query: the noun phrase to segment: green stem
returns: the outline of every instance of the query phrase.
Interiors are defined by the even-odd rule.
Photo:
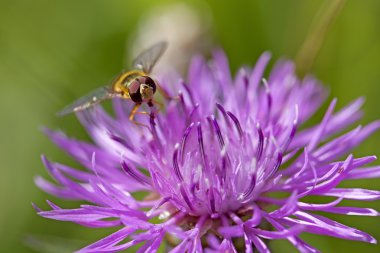
[[[297,55],[296,60],[297,72],[300,77],[302,77],[309,73],[313,65],[317,55],[327,35],[328,31],[336,17],[338,16],[343,7],[347,0],[326,0],[319,10],[314,18],[308,34],[300,50]]]

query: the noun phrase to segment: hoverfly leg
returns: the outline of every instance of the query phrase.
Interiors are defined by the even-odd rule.
[[[141,104],[136,103],[130,113],[129,118],[130,121],[134,121],[135,113],[136,115],[137,111],[139,108]]]
[[[167,100],[171,100],[173,99],[165,89],[158,84],[158,82],[156,82],[156,86],[158,91],[162,96],[163,98]]]
[[[137,113],[140,114],[149,115],[149,113],[142,111],[144,112],[138,112],[138,110],[141,105],[136,103],[133,108],[131,112],[130,111],[129,120],[132,122],[136,125],[139,126],[147,127],[149,129],[151,128],[147,125],[142,123],[135,120],[134,119],[134,118]]]
[[[149,130],[150,130],[150,127],[147,125],[142,123],[135,120],[132,120],[133,123],[138,126],[145,127]]]
[[[149,112],[145,111],[137,111],[136,113],[138,114],[145,115],[149,116],[151,114]],[[148,103],[147,103],[149,107],[153,107],[153,103],[152,105],[150,100]]]
[[[140,112],[136,112],[136,114],[147,115],[148,116],[151,114],[149,112],[143,111],[138,111]]]
[[[164,104],[161,102],[154,100],[152,100],[148,102],[148,106],[153,109],[153,108],[156,110],[152,111],[154,110],[150,110],[155,113],[156,113],[163,110],[164,108]],[[157,107],[153,106],[155,105],[159,105]]]
[[[173,96],[169,95],[169,93],[161,86],[157,83],[156,82],[156,86],[158,91],[164,99],[169,100],[178,100],[179,98],[178,94],[177,96]],[[157,101],[154,101],[152,102],[160,105],[161,105],[163,104]]]

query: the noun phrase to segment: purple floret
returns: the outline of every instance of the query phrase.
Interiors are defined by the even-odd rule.
[[[81,200],[87,203],[75,209],[64,209],[48,201],[51,210],[43,211],[36,207],[39,215],[52,219],[71,222],[90,227],[117,227],[118,231],[78,251],[83,252],[118,252],[135,245],[141,245],[139,252],[155,252],[165,242],[169,252],[251,252],[255,249],[261,252],[269,252],[268,243],[275,239],[286,239],[301,252],[318,252],[317,249],[300,239],[299,234],[304,232],[372,243],[377,243],[373,237],[359,230],[342,224],[318,214],[313,211],[348,215],[379,216],[378,212],[369,208],[341,206],[340,201],[347,199],[370,201],[380,199],[380,191],[357,188],[339,188],[342,181],[380,177],[380,166],[369,166],[377,157],[356,157],[349,152],[380,127],[379,121],[341,133],[361,118],[362,98],[336,112],[337,99],[332,100],[320,123],[311,127],[304,127],[303,123],[311,117],[326,99],[326,91],[316,79],[309,77],[300,80],[296,77],[294,64],[289,61],[278,61],[267,79],[262,78],[270,56],[267,52],[262,55],[253,69],[240,69],[235,78],[231,76],[227,60],[223,52],[217,51],[209,63],[197,56],[193,60],[185,82],[172,75],[161,76],[160,81],[162,87],[173,99],[163,99],[164,106],[161,111],[135,117],[147,127],[136,125],[127,118],[134,103],[124,100],[114,99],[114,117],[99,107],[79,113],[79,118],[94,142],[90,143],[68,138],[63,133],[46,130],[51,140],[87,169],[80,170],[58,163],[53,163],[43,156],[43,163],[58,184],[53,184],[40,177],[36,179],[36,184],[46,192],[64,199]],[[304,200],[308,196],[329,196],[327,203],[310,203]],[[140,198],[134,193],[144,193],[145,197]]]

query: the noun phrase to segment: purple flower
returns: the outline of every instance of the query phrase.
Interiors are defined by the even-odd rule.
[[[314,212],[367,216],[378,216],[379,212],[368,208],[340,206],[340,202],[345,199],[370,201],[380,199],[380,192],[358,188],[339,188],[340,181],[380,177],[380,166],[367,166],[375,160],[375,156],[355,157],[349,152],[380,127],[380,121],[339,134],[361,117],[360,108],[364,99],[359,99],[335,113],[336,99],[331,102],[320,123],[311,127],[302,127],[303,123],[316,112],[326,97],[326,92],[319,82],[311,77],[300,80],[295,76],[293,62],[281,61],[276,64],[267,80],[263,79],[263,73],[270,57],[268,53],[262,54],[253,70],[241,69],[235,78],[231,77],[227,60],[222,52],[216,52],[212,61],[208,63],[198,57],[194,58],[190,67],[187,81],[177,81],[175,76],[161,77],[161,86],[175,99],[164,101],[164,107],[160,112],[137,116],[137,120],[149,127],[137,126],[127,118],[133,104],[130,100],[114,100],[114,116],[109,115],[99,107],[79,114],[80,119],[95,143],[89,143],[71,139],[59,132],[46,131],[53,141],[87,169],[82,171],[41,158],[58,185],[37,177],[36,184],[50,194],[66,199],[83,200],[89,203],[74,209],[64,209],[48,201],[52,210],[44,211],[36,207],[39,215],[52,219],[71,222],[90,227],[118,227],[118,231],[80,250],[79,252],[117,252],[138,244],[142,245],[138,252],[155,252],[165,240],[170,252],[253,252],[254,248],[261,252],[269,252],[268,243],[275,239],[287,239],[301,252],[319,252],[300,238],[299,234],[304,232],[331,236],[343,239],[377,243],[373,237],[357,229],[344,225]],[[310,203],[305,200],[305,196],[325,196],[335,198],[331,203]]]

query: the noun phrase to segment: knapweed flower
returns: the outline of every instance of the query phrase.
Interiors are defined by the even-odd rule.
[[[341,200],[376,200],[380,198],[380,191],[339,187],[341,181],[380,177],[380,166],[367,166],[375,160],[375,156],[355,157],[349,152],[380,126],[380,121],[338,135],[361,117],[360,106],[364,100],[360,99],[335,113],[336,99],[332,100],[320,123],[310,127],[302,127],[303,123],[315,113],[326,97],[325,89],[312,76],[300,80],[295,76],[293,63],[289,61],[278,61],[267,79],[263,79],[263,74],[270,57],[268,53],[262,54],[253,70],[241,69],[235,78],[231,77],[227,60],[222,52],[216,52],[212,61],[206,62],[200,57],[193,58],[186,81],[177,80],[174,76],[161,78],[160,84],[173,99],[163,101],[163,110],[136,117],[144,126],[134,124],[127,118],[133,103],[123,100],[114,100],[114,114],[110,115],[100,107],[80,113],[79,118],[93,140],[89,143],[68,138],[60,132],[46,131],[52,140],[87,169],[79,170],[41,158],[57,184],[53,184],[39,177],[35,180],[37,185],[50,194],[67,199],[81,200],[87,203],[74,209],[62,208],[48,201],[52,210],[44,211],[36,207],[39,215],[52,219],[71,222],[90,227],[118,227],[116,232],[78,251],[81,252],[118,252],[135,245],[141,245],[138,252],[156,252],[162,243],[172,252],[269,252],[268,242],[277,239],[286,239],[301,252],[319,252],[300,238],[300,233],[312,233],[372,243],[377,241],[368,234],[325,217],[323,213],[366,216],[377,216],[378,212],[368,208],[341,206]],[[310,203],[308,196],[326,196],[326,203]]]

